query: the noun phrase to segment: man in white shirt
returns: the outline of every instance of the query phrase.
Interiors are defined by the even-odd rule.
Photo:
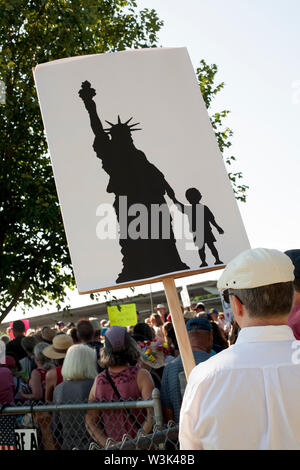
[[[218,287],[230,303],[236,321],[241,329],[237,340],[234,345],[195,367],[189,377],[181,409],[179,431],[180,449],[185,450],[216,449],[220,450],[235,449],[273,449],[281,450],[300,449],[300,410],[299,401],[300,379],[300,341],[296,341],[292,330],[288,325],[288,318],[292,303],[293,291],[294,267],[288,256],[276,250],[258,248],[243,252],[228,264],[218,282]]]

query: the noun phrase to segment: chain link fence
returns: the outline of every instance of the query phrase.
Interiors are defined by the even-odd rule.
[[[151,400],[105,402],[97,403],[62,403],[50,405],[39,403],[28,405],[4,406],[1,411],[0,418],[0,435],[1,443],[15,445],[17,449],[46,450],[167,450],[174,451],[179,449],[178,442],[178,426],[170,421],[167,426],[163,424],[159,390],[154,389]]]

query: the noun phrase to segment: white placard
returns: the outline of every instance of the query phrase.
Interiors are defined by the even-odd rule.
[[[187,286],[183,286],[180,292],[181,299],[183,307],[186,308],[191,306],[191,303],[188,291]]]
[[[35,429],[16,429],[15,432],[16,446],[17,450],[38,450],[38,445],[37,430]]]
[[[230,304],[225,301],[223,296],[221,292],[220,296],[223,310],[223,311],[226,323],[231,323],[229,322],[234,321],[234,317]]]
[[[35,68],[34,74],[53,167],[54,174],[77,286],[81,293],[157,279],[167,274],[178,276],[225,264],[239,253],[249,248],[248,240],[188,53],[185,48],[157,48],[128,51],[70,58],[39,65]],[[156,215],[160,206],[164,214],[163,222]]]

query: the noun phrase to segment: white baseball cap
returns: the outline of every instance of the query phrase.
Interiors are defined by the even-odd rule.
[[[294,267],[292,262],[286,254],[274,249],[257,248],[244,251],[228,263],[224,271],[218,281],[217,286],[219,290],[229,289],[246,289],[284,282],[294,281]]]
[[[167,308],[165,304],[158,304],[156,308],[156,309],[163,308]]]
[[[92,325],[94,330],[97,331],[101,329],[100,323],[99,319],[98,319],[94,317],[89,317],[89,320]]]

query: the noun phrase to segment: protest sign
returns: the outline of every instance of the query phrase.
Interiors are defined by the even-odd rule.
[[[37,66],[34,73],[60,202],[78,291],[82,293],[151,282],[168,274],[174,278],[221,267],[238,253],[249,247],[247,237],[197,82],[186,48],[170,49],[149,49],[79,57],[55,61]]]
[[[185,286],[183,286],[181,291],[180,294],[183,307],[188,308],[191,306],[191,303],[188,291],[186,284]]]
[[[187,50],[183,48],[154,48],[69,58],[38,65],[34,73],[69,248],[77,286],[80,294],[163,281],[166,291],[170,309],[179,345],[189,350],[188,355],[192,357],[174,282],[175,278],[219,269],[240,252],[250,247],[229,180]]]
[[[16,450],[38,450],[38,445],[37,430],[35,429],[15,429],[15,434]]]
[[[137,323],[137,319],[136,304],[123,304],[125,305],[111,306],[107,307],[108,314],[109,318],[110,326],[117,325],[125,327],[128,326],[133,326]]]
[[[27,319],[22,320],[24,319],[20,320],[22,321],[25,327],[25,335],[27,331],[30,327],[30,321]],[[10,322],[10,328],[9,333],[10,339],[15,339],[15,337],[12,329],[13,325],[13,322]]]

